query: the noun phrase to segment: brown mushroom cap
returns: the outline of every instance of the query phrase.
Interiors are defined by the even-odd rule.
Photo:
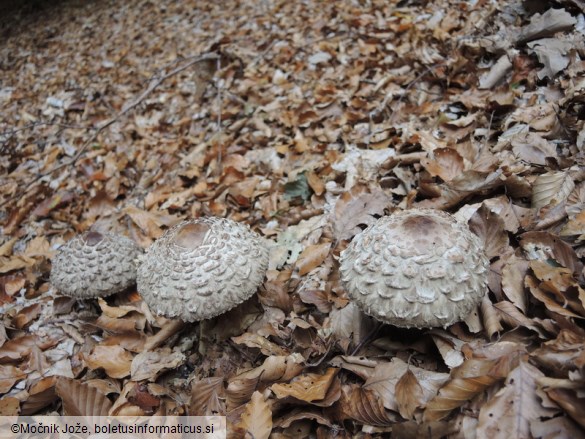
[[[466,225],[458,222],[448,213],[427,209],[413,209],[383,217],[356,236],[347,248],[341,253],[340,262],[341,279],[350,296],[364,312],[384,322],[403,327],[445,327],[463,319],[478,305],[486,292],[489,261],[485,255],[479,238],[471,232]]]
[[[136,283],[136,260],[142,252],[141,248],[129,238],[116,234],[92,232],[86,232],[75,237],[59,248],[57,256],[53,259],[50,280],[52,285],[60,292],[65,295],[82,299],[107,296],[121,291]]]
[[[150,309],[160,315],[172,318],[176,317],[186,321],[199,321],[217,316],[233,308],[253,295],[263,280],[268,264],[268,250],[262,239],[247,226],[228,219],[209,217],[183,222],[173,227],[149,247],[138,270],[138,290]]]

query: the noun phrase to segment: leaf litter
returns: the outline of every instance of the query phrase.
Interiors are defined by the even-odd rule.
[[[584,437],[585,335],[585,169],[583,4],[576,2],[442,2],[200,2],[61,3],[54,7],[34,2],[2,7],[0,57],[0,307],[0,411],[3,415],[60,413],[89,415],[226,414],[232,437],[510,437]],[[259,295],[228,314],[198,325],[186,325],[153,315],[133,289],[99,301],[76,302],[59,296],[49,283],[50,262],[59,246],[84,230],[124,233],[145,248],[181,219],[208,215],[225,216],[249,225],[271,241],[271,263]],[[448,210],[469,225],[484,243],[491,263],[488,296],[465,321],[443,330],[407,330],[377,324],[351,304],[339,281],[338,256],[353,237],[379,217],[413,206]]]

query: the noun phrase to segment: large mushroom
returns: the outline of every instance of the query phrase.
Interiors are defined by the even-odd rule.
[[[51,284],[62,294],[80,299],[103,297],[119,292],[133,285],[136,281],[136,262],[142,250],[134,241],[122,235],[89,231],[75,237],[59,248],[57,256],[53,259],[50,277]]]
[[[149,247],[139,267],[137,283],[139,292],[151,310],[157,314],[190,322],[208,319],[224,313],[251,297],[263,281],[268,264],[268,250],[262,239],[247,226],[228,219],[207,217],[183,222],[171,228],[160,238]]]
[[[349,295],[364,312],[383,322],[403,327],[445,327],[466,318],[481,301],[487,290],[488,259],[485,255],[479,238],[470,231],[467,225],[458,222],[448,213],[427,209],[412,209],[383,217],[356,236],[341,254],[340,260],[341,280]]]

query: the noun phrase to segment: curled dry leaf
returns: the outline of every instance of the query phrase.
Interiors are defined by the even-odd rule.
[[[279,400],[289,396],[302,401],[311,402],[324,399],[339,370],[335,368],[330,368],[322,375],[316,373],[312,373],[299,376],[295,378],[289,383],[276,384],[272,385],[271,389]]]
[[[237,337],[232,337],[232,339],[235,343],[240,344],[253,348],[258,348],[264,355],[269,356],[286,356],[289,352],[285,349],[276,344],[270,341],[266,338],[260,335],[247,332]]]
[[[226,397],[227,409],[230,411],[246,403],[250,400],[252,394],[257,390],[260,380],[261,375],[254,378],[234,378],[230,379],[226,391]]]
[[[256,391],[252,395],[250,402],[246,405],[240,421],[235,427],[242,429],[249,435],[255,439],[268,439],[272,430],[272,412],[270,406],[265,400],[264,396],[260,392]]]
[[[452,371],[452,379],[440,389],[437,396],[427,403],[424,414],[424,421],[438,421],[443,419],[449,415],[451,411],[461,406],[471,399],[478,395],[497,382],[502,380],[508,374],[506,368],[509,364],[510,360],[509,356],[505,356],[495,360],[468,360],[461,366]]]
[[[573,390],[565,389],[550,389],[545,391],[548,396],[566,411],[569,416],[583,428],[585,428],[585,419],[582,414],[585,413],[585,402],[583,398],[578,396]]]
[[[255,368],[237,375],[236,378],[240,379],[251,378],[256,378],[260,377],[261,382],[269,383],[279,381],[288,381],[299,374],[303,369],[303,364],[305,360],[301,354],[297,353],[286,356],[271,356],[267,358],[261,366]]]

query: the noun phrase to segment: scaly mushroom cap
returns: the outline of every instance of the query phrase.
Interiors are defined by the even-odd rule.
[[[383,217],[355,237],[348,247],[341,254],[340,261],[341,279],[349,295],[364,312],[384,322],[403,327],[444,327],[464,319],[480,302],[487,290],[488,259],[485,255],[479,238],[471,232],[466,225],[458,222],[448,213],[427,209],[413,209]]]
[[[177,317],[185,321],[199,321],[217,316],[233,308],[253,295],[263,280],[268,266],[268,250],[262,239],[245,225],[223,218],[208,217],[183,222],[173,227],[149,247],[138,270],[138,290],[150,309],[160,315],[172,318]]]
[[[86,232],[75,237],[59,248],[57,256],[53,259],[50,280],[52,285],[60,292],[65,295],[82,299],[97,297],[104,297],[124,290],[136,282],[136,261],[142,252],[141,248],[129,238],[116,234],[92,232]]]

